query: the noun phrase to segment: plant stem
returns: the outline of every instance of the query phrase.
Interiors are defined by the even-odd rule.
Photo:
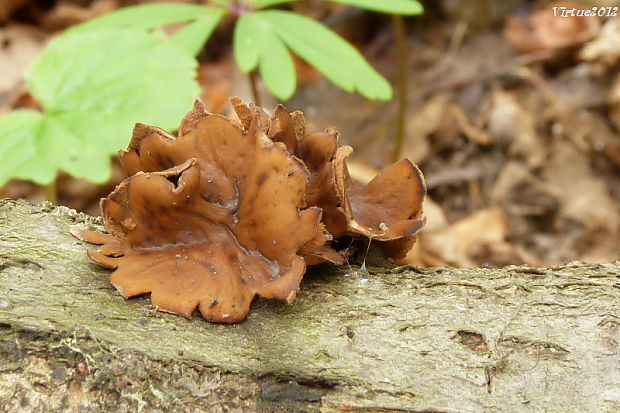
[[[253,97],[254,103],[257,106],[261,106],[261,103],[260,96],[258,88],[256,71],[251,71],[248,75],[249,80]]]
[[[45,188],[46,197],[47,201],[48,201],[52,203],[56,203],[57,201],[57,197],[56,182],[55,180],[50,183],[44,186]]]
[[[405,128],[405,117],[407,105],[408,73],[408,58],[405,27],[403,17],[399,15],[392,15],[392,24],[397,50],[398,83],[397,87],[398,93],[398,110],[396,120],[396,127],[394,147],[392,155],[392,162],[396,162],[401,159]]]

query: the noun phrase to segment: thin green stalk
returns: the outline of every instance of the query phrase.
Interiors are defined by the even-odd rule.
[[[261,106],[261,101],[259,92],[258,88],[256,71],[251,71],[248,75],[249,80],[253,97],[254,103],[257,106]]]
[[[396,162],[401,159],[405,128],[405,117],[407,105],[408,73],[408,57],[406,41],[406,32],[403,17],[399,15],[392,15],[392,24],[397,50],[397,57],[398,79],[397,89],[398,97],[398,110],[396,120],[396,127],[394,147],[392,155],[392,162]]]
[[[56,182],[55,180],[50,183],[44,186],[45,188],[46,197],[47,201],[51,202],[52,203],[56,203],[57,201],[57,195]]]

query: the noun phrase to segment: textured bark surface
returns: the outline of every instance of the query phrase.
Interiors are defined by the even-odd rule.
[[[598,265],[576,263],[554,268],[507,267],[503,269],[431,269],[391,268],[378,261],[366,273],[330,266],[315,267],[308,274],[293,305],[256,300],[247,321],[233,326],[209,324],[197,315],[191,320],[155,311],[147,299],[123,300],[108,283],[109,271],[96,266],[84,255],[88,246],[69,235],[69,228],[99,228],[98,220],[65,208],[0,200],[0,411],[263,411],[315,411],[568,412],[620,412],[620,262]]]

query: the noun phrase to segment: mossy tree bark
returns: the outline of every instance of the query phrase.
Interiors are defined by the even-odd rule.
[[[100,228],[98,220],[60,206],[0,200],[0,411],[12,411],[197,411],[315,411],[568,412],[612,412],[620,410],[620,262],[598,265],[575,263],[553,268],[508,267],[503,269],[393,268],[376,261],[367,274],[329,266],[314,267],[308,274],[293,305],[257,299],[247,321],[233,326],[209,324],[198,316],[191,320],[155,311],[146,299],[123,300],[107,282],[108,271],[93,264],[84,254],[88,246],[69,235],[70,227]]]

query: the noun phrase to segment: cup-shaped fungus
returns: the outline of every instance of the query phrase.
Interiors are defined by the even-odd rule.
[[[421,229],[425,222],[423,215],[422,204],[426,191],[425,181],[419,168],[406,158],[385,169],[365,186],[359,185],[352,180],[347,169],[346,158],[353,152],[350,146],[339,146],[339,133],[332,127],[321,133],[306,133],[303,114],[299,112],[290,113],[279,104],[270,119],[261,109],[243,104],[238,98],[232,98],[233,105],[242,123],[248,127],[254,117],[260,117],[266,134],[273,140],[286,145],[290,153],[303,160],[310,173],[310,181],[305,202],[310,206],[320,207],[323,211],[322,221],[332,238],[339,238],[345,235],[366,237],[380,242],[388,256],[392,258],[403,258],[415,243],[415,234]]]
[[[123,165],[135,174],[119,185],[101,204],[104,224],[110,235],[82,232],[75,235],[87,241],[103,244],[98,250],[89,252],[90,258],[103,265],[116,269],[111,276],[112,283],[125,298],[151,292],[151,302],[162,310],[189,317],[197,306],[208,321],[229,323],[241,321],[247,316],[254,295],[292,302],[305,271],[305,260],[298,254],[306,244],[315,238],[320,229],[321,209],[304,207],[304,196],[309,175],[303,163],[264,135],[256,122],[246,130],[225,117],[213,115],[196,119],[191,112],[182,125],[178,139],[159,130],[155,133],[142,133],[147,129],[144,125],[135,128],[141,142],[132,141],[136,149],[136,157],[123,156]]]
[[[241,124],[222,116],[208,113],[199,101],[182,121],[177,137],[155,127],[137,124],[127,150],[120,153],[121,164],[130,176],[100,203],[107,234],[88,231],[73,232],[79,238],[100,245],[99,249],[89,251],[89,257],[102,265],[115,269],[111,276],[112,283],[125,298],[151,292],[151,302],[162,310],[189,317],[197,306],[207,320],[226,323],[238,322],[245,318],[255,295],[292,302],[307,266],[326,261],[338,264],[345,262],[345,252],[332,249],[331,241],[342,236],[365,237],[381,242],[389,257],[400,258],[413,246],[415,234],[424,224],[422,203],[426,190],[422,173],[407,158],[386,169],[364,187],[353,182],[345,165],[352,148],[340,145],[338,132],[331,127],[322,133],[306,133],[302,112],[290,113],[279,104],[271,117],[263,110],[233,98],[232,103]]]

